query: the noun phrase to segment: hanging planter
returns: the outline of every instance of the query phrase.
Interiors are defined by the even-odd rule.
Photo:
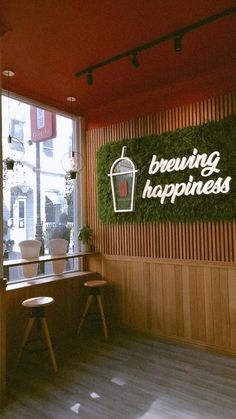
[[[17,139],[12,137],[10,134],[8,137],[8,144],[9,146],[7,150],[7,156],[3,161],[4,164],[7,170],[13,170],[14,168],[15,163],[22,164],[21,162],[24,156],[25,151],[23,143]]]
[[[73,150],[64,154],[61,160],[61,164],[63,169],[66,173],[66,179],[70,179],[72,180],[76,179],[77,174],[83,169],[83,159],[81,154],[77,152],[72,149]],[[74,147],[74,134],[75,122],[73,118],[72,111],[72,103],[76,101],[76,97],[72,96],[68,96],[66,101],[70,102],[71,108],[72,131],[72,147]]]
[[[9,170],[13,170],[15,162],[18,161],[20,162],[23,158],[25,151],[23,143],[16,138],[11,136],[10,127],[10,114],[9,116],[10,99],[9,86],[10,78],[15,76],[13,75],[15,75],[14,71],[7,69],[2,72],[4,76],[8,78],[8,118],[9,134],[7,139],[8,147],[7,152],[7,156],[3,161],[6,169]]]
[[[4,160],[5,165],[7,170],[13,170],[14,168],[14,166],[15,160],[10,158],[8,158]]]
[[[62,167],[65,172],[66,172],[66,176],[71,179],[76,179],[77,173],[78,173],[82,170],[83,166],[83,161],[82,156],[81,154],[74,151],[72,151],[72,152],[64,154],[61,160]]]

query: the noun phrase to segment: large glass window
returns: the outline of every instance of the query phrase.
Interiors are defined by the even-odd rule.
[[[3,160],[6,161],[13,149],[16,153],[14,158],[15,162],[13,170],[8,170],[4,164],[3,183],[3,194],[4,198],[3,207],[4,241],[6,245],[6,251],[4,257],[10,259],[17,259],[21,257],[19,242],[28,239],[38,239],[42,241],[41,254],[49,254],[49,240],[53,237],[55,230],[58,231],[58,226],[62,224],[67,227],[67,236],[69,240],[69,251],[74,251],[74,239],[73,235],[75,230],[74,217],[75,211],[74,186],[65,177],[65,172],[61,164],[62,157],[72,149],[72,138],[76,138],[72,131],[74,125],[72,119],[41,108],[38,108],[21,101],[3,96],[2,103]],[[10,268],[10,281],[23,279],[21,268]],[[18,161],[18,156],[20,149],[18,141],[23,142],[25,151],[22,160]],[[45,264],[44,271],[38,274],[50,274],[50,264]],[[11,146],[9,148],[8,140],[9,133],[13,138]],[[74,268],[71,260],[67,269]]]

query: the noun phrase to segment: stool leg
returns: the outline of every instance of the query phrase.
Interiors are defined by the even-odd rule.
[[[94,295],[90,294],[87,300],[87,302],[81,319],[77,332],[77,334],[79,334],[83,325],[85,319],[90,306],[93,298],[93,296]]]
[[[104,333],[106,340],[108,337],[108,331],[107,329],[105,317],[103,307],[102,300],[100,295],[97,296],[97,297],[99,305],[99,307],[101,315],[103,325]]]
[[[30,333],[35,320],[35,318],[33,317],[31,317],[28,322],[25,330],[22,342],[18,356],[18,361],[20,360],[22,353],[23,350],[28,338]]]
[[[54,371],[57,372],[58,370],[57,364],[56,362],[55,355],[53,349],[49,332],[47,322],[45,317],[41,318],[41,321],[43,328],[46,340],[50,354],[51,359]]]

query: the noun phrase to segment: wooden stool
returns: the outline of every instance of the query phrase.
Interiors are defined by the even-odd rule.
[[[98,301],[99,308],[102,320],[104,333],[106,340],[108,337],[108,332],[105,318],[103,306],[101,296],[100,289],[107,284],[107,281],[103,280],[92,280],[87,282],[86,283],[85,281],[84,286],[90,289],[90,293],[88,297],[86,305],[79,325],[77,333],[79,334],[83,325],[85,319],[93,299],[94,297],[95,303]]]
[[[22,302],[22,306],[26,307],[31,309],[30,318],[26,327],[18,356],[18,362],[22,354],[22,352],[26,345],[31,331],[34,323],[36,321],[38,326],[42,328],[44,332],[47,348],[49,351],[52,364],[54,370],[56,373],[58,369],[56,361],[48,328],[47,322],[45,316],[45,311],[44,307],[53,303],[54,303],[54,299],[51,297],[37,297],[33,298],[27,299]]]

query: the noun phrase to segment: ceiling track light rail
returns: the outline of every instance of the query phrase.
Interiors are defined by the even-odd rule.
[[[232,7],[213,15],[207,17],[194,23],[181,28],[175,31],[162,36],[147,43],[138,46],[107,59],[91,66],[76,72],[75,75],[76,77],[87,76],[87,81],[88,85],[93,85],[93,72],[99,68],[104,67],[113,63],[121,60],[125,58],[130,57],[131,63],[135,68],[139,67],[139,62],[137,56],[139,53],[147,49],[152,48],[160,44],[171,40],[174,41],[174,45],[175,51],[181,51],[183,37],[188,33],[193,31],[199,28],[236,13],[236,7]]]

